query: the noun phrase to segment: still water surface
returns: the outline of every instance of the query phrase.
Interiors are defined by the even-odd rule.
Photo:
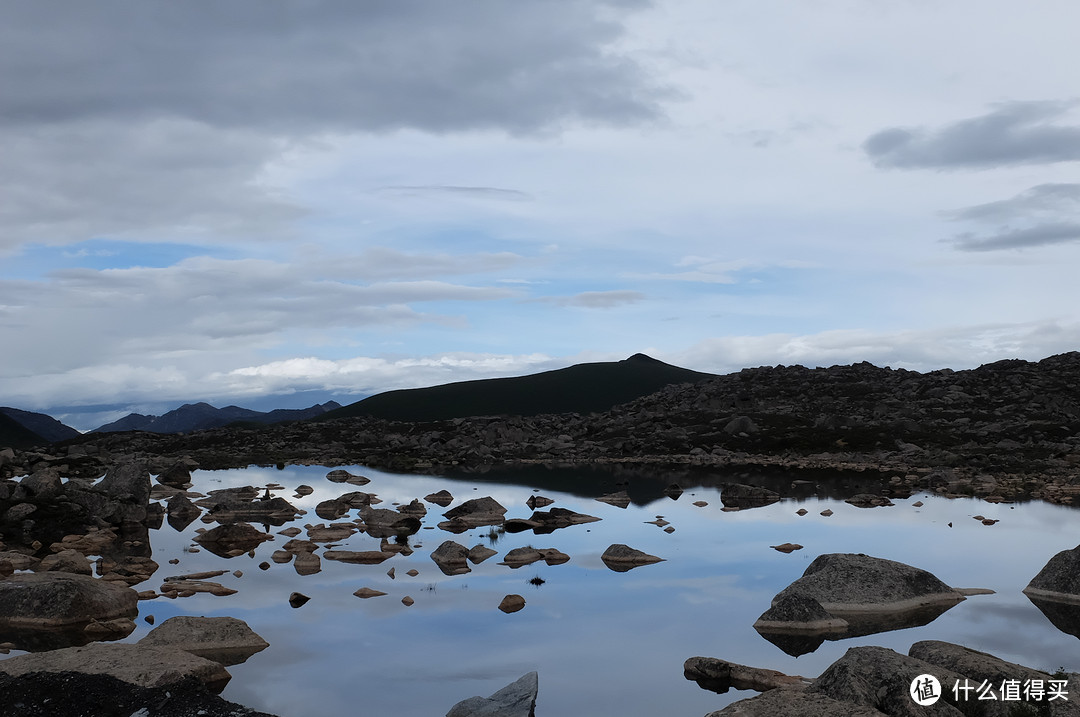
[[[221,598],[208,595],[141,602],[141,617],[153,614],[157,623],[175,615],[233,616],[245,620],[271,647],[229,670],[234,677],[223,696],[247,706],[287,717],[443,715],[454,703],[474,695],[489,695],[532,669],[539,673],[538,715],[700,716],[753,693],[713,694],[682,678],[682,662],[699,654],[814,677],[853,645],[881,645],[905,653],[912,643],[926,638],[953,641],[1040,669],[1080,669],[1080,641],[1058,630],[1020,591],[1053,554],[1080,543],[1080,516],[1075,509],[1038,503],[992,505],[976,499],[949,500],[918,493],[892,507],[861,509],[822,495],[837,495],[827,475],[803,491],[806,497],[733,513],[721,510],[719,476],[676,477],[686,491],[675,501],[660,493],[670,476],[631,477],[629,489],[636,502],[623,509],[595,501],[592,496],[619,489],[625,476],[590,472],[591,489],[582,489],[582,470],[493,471],[478,477],[396,475],[354,466],[344,468],[372,479],[359,487],[327,481],[327,468],[295,466],[194,473],[194,491],[279,482],[288,489],[276,492],[309,513],[288,525],[326,523],[313,512],[317,503],[356,489],[377,494],[385,508],[447,488],[456,499],[447,509],[429,503],[423,529],[409,539],[416,551],[370,567],[323,560],[320,573],[301,577],[289,563],[258,569],[288,538],[278,535],[249,555],[224,559],[207,552],[185,553],[202,520],[179,532],[167,525],[151,533],[155,560],[163,566],[152,582],[136,589],[158,588],[161,576],[216,569],[241,570],[244,576],[214,578],[239,593]],[[931,571],[951,586],[991,588],[996,594],[969,598],[925,626],[826,643],[796,659],[761,637],[751,626],[776,593],[798,577],[815,556],[832,552],[857,552],[903,562]],[[529,517],[526,502],[538,489],[560,506],[603,519],[538,536],[530,532],[490,536],[486,527],[454,535],[434,527],[445,510],[471,498],[490,495],[508,508],[507,517]],[[487,544],[500,553],[463,575],[445,577],[428,555],[448,538],[467,546]],[[623,543],[666,559],[622,573],[610,571],[599,558],[611,543]],[[526,545],[559,549],[572,559],[555,567],[539,563],[516,569],[497,564],[508,550]],[[528,601],[523,611],[507,615],[496,609],[504,595],[517,593]],[[341,544],[341,549],[378,550],[379,541],[360,532]],[[363,600],[351,593],[364,585],[389,595]],[[768,546],[788,542],[802,544],[805,549],[784,555]],[[287,603],[294,590],[312,599],[296,610]],[[303,483],[316,489],[312,495],[294,499],[292,490]],[[660,515],[676,529],[671,535],[650,523]],[[143,620],[128,642],[140,639],[150,628]],[[1001,520],[985,527],[974,515]],[[410,608],[399,602],[406,594],[416,601]]]

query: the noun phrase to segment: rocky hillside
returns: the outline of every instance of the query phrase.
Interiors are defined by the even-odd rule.
[[[19,453],[8,461],[7,471],[23,470],[35,462],[65,462],[94,473],[108,455],[131,454],[162,460],[190,455],[206,468],[297,462],[339,465],[356,463],[405,471],[431,471],[443,466],[481,466],[496,463],[545,462],[628,462],[720,466],[749,465],[794,468],[876,470],[899,485],[931,485],[939,490],[992,497],[1036,496],[1067,503],[1080,488],[1080,353],[1072,352],[1036,362],[1002,361],[963,371],[916,372],[875,367],[867,363],[810,370],[800,366],[748,369],[697,383],[672,386],[604,412],[457,419],[446,421],[399,422],[363,417],[252,428],[227,428],[181,436],[125,435],[86,437],[56,448],[52,453]]]

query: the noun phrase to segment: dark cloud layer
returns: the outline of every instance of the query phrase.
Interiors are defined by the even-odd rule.
[[[418,129],[435,132],[492,128],[521,132],[541,130],[570,118],[623,124],[657,116],[656,102],[663,94],[632,59],[606,51],[622,32],[609,2],[578,0],[553,4],[539,0],[445,2],[441,0],[346,2],[335,0],[250,0],[120,1],[57,0],[45,3],[4,0],[0,38],[0,123],[35,126],[89,119],[181,117],[220,127],[264,128],[276,132]]]
[[[996,105],[994,110],[985,115],[959,121],[936,129],[916,128],[890,128],[874,134],[864,142],[863,149],[876,166],[888,168],[978,169],[1005,166],[1051,163],[1080,160],[1080,126],[1052,124],[1053,120],[1063,117],[1076,104],[1069,102],[1041,101],[1037,102],[1009,102]]]
[[[0,143],[6,155],[0,167],[0,253],[28,242],[68,243],[94,236],[152,239],[286,236],[304,208],[261,181],[267,166],[289,148],[327,135],[411,129],[434,133],[496,129],[514,134],[555,132],[568,123],[630,124],[655,119],[665,93],[634,59],[610,49],[623,35],[622,19],[644,0],[569,0],[555,4],[542,1],[344,0],[229,0],[51,1],[47,3],[0,0]],[[463,187],[473,196],[485,188]]]
[[[1035,186],[1009,199],[986,203],[942,213],[953,220],[969,222],[992,227],[985,233],[964,232],[950,240],[957,249],[968,251],[988,251],[1034,247],[1080,241],[1080,224],[1075,219],[1080,208],[1080,184],[1055,183]]]

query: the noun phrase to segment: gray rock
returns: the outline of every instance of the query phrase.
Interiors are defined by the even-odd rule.
[[[1042,569],[1029,583],[1023,592],[1030,597],[1051,601],[1080,604],[1080,545],[1075,548],[1059,552],[1050,559]]]
[[[109,645],[96,643],[87,646],[66,648],[40,653],[22,655],[0,661],[0,672],[15,676],[41,672],[51,673],[62,672],[107,675],[143,687],[165,687],[190,677],[198,678],[211,692],[220,692],[232,677],[219,663],[196,656],[184,651],[170,648],[139,645],[121,644]]]
[[[775,670],[750,667],[715,658],[705,657],[690,657],[684,663],[684,677],[695,682],[704,689],[723,694],[733,687],[742,690],[752,690],[763,692],[775,689],[805,689],[812,681],[800,676],[787,675]]]
[[[272,536],[257,529],[245,522],[218,526],[195,537],[194,541],[205,547],[212,552],[222,557],[231,557],[235,554],[241,554],[252,550],[264,541],[273,540]]]
[[[821,633],[842,632],[846,630],[849,622],[826,611],[816,599],[804,593],[787,593],[775,600],[769,610],[762,614],[754,624],[754,628],[760,631],[772,631]]]
[[[0,581],[0,629],[11,628],[47,629],[86,624],[93,620],[111,620],[117,618],[133,618],[138,614],[137,593],[126,586],[99,580],[87,576],[61,572],[21,573]]]
[[[468,564],[469,550],[455,541],[447,540],[432,552],[430,557],[437,565],[444,575],[452,576],[467,573],[471,570]]]
[[[664,559],[631,548],[624,544],[611,544],[601,556],[601,559],[609,569],[618,572],[625,572],[633,568],[663,561]]]
[[[243,663],[251,656],[270,646],[267,642],[253,631],[244,621],[230,617],[210,617],[176,616],[166,620],[149,632],[136,644],[181,650],[226,666]]]
[[[742,509],[760,507],[771,504],[780,500],[781,496],[776,492],[763,487],[742,484],[726,483],[721,486],[721,502],[725,507]]]
[[[883,647],[869,646],[850,648],[842,657],[827,668],[814,682],[808,691],[823,694],[839,701],[876,709],[893,717],[920,717],[927,715],[946,717],[962,717],[963,713],[957,708],[953,694],[946,686],[963,677],[959,674]],[[910,697],[910,687],[915,678],[924,674],[930,674],[938,678],[943,686],[941,699],[932,706],[919,706]]]
[[[442,514],[451,521],[459,521],[471,527],[476,527],[484,525],[497,525],[502,523],[507,509],[489,496],[469,500]]]
[[[478,544],[469,549],[468,556],[469,561],[475,564],[479,564],[498,553],[496,551],[481,544]]]
[[[997,694],[1004,680],[1018,680],[1022,683],[1028,680],[1042,680],[1061,679],[1035,669],[1003,660],[993,655],[955,644],[939,641],[930,640],[914,643],[909,650],[909,657],[921,660],[936,667],[963,675],[976,685],[989,681]],[[1042,701],[1029,703],[1034,707],[1042,706],[1049,716],[1060,717],[1080,715],[1080,706],[1072,699],[1072,695],[1080,694],[1080,675],[1071,672],[1065,678],[1068,683],[1066,691],[1070,696],[1069,700]]]
[[[91,563],[81,552],[71,549],[66,549],[50,555],[43,558],[37,568],[38,572],[48,572],[55,571],[90,576],[92,572]]]
[[[964,596],[928,572],[902,563],[859,554],[823,554],[810,563],[801,577],[779,593],[772,601],[773,606],[789,595],[800,594],[813,598],[828,612],[840,617],[847,613],[897,612],[931,605],[956,603],[965,600]]]
[[[533,717],[538,690],[538,672],[530,672],[487,698],[472,697],[456,704],[447,712],[446,717]]]
[[[190,458],[184,458],[174,463],[168,468],[157,476],[157,482],[163,485],[181,489],[189,487],[192,483],[191,470],[198,468],[198,463]]]
[[[366,526],[368,534],[377,538],[382,538],[411,535],[419,531],[421,527],[421,520],[414,516],[400,513],[395,510],[365,507],[360,510],[360,515]]]
[[[736,702],[721,710],[710,713],[705,717],[883,717],[884,713],[870,707],[839,701],[822,694],[809,692],[802,690],[774,689],[756,697]]]
[[[447,490],[444,489],[437,492],[429,494],[423,498],[424,500],[442,507],[445,507],[449,505],[453,502],[453,495]]]

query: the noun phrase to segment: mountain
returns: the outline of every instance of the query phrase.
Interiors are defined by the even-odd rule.
[[[80,436],[80,432],[45,414],[32,412],[9,407],[0,407],[0,413],[15,422],[20,426],[38,437],[37,443],[48,443],[61,441]],[[0,443],[4,442],[1,438]]]
[[[0,448],[26,448],[37,445],[48,443],[44,438],[23,426],[18,422],[4,413],[0,412]]]
[[[384,392],[319,416],[319,420],[358,416],[407,421],[426,421],[490,415],[511,415],[530,416],[549,413],[588,413],[599,412],[649,394],[671,384],[696,383],[714,376],[674,366],[639,353],[621,361],[579,364],[565,368],[526,376],[458,382],[425,388],[399,390]]]
[[[166,434],[181,433],[219,427],[238,422],[250,422],[266,424],[308,419],[341,407],[337,402],[331,401],[304,409],[277,409],[267,412],[256,411],[231,405],[220,409],[204,402],[184,405],[160,416],[151,416],[134,413],[91,431],[97,433],[130,431],[135,430]]]

